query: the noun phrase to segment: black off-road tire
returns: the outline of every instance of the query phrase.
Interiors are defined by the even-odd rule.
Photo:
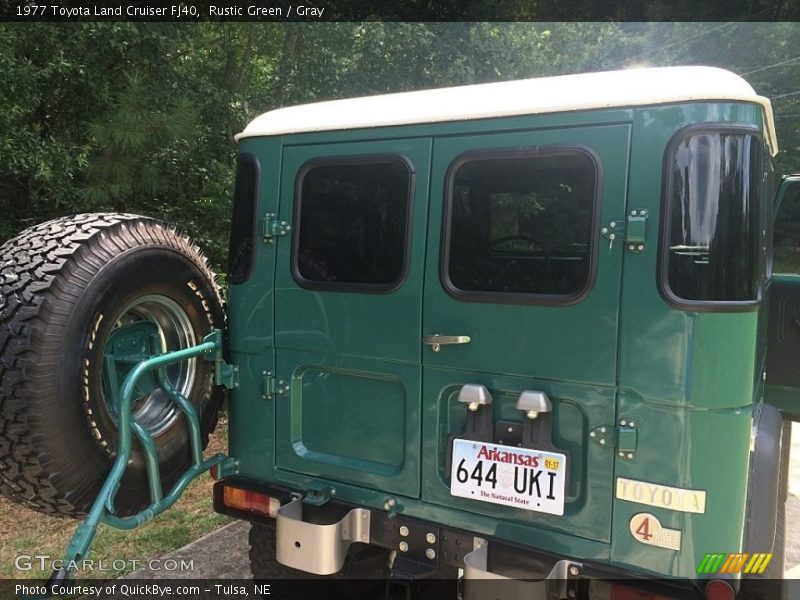
[[[792,423],[787,418],[782,424],[777,504],[776,509],[775,534],[772,550],[773,556],[764,573],[759,575],[748,575],[743,578],[737,600],[789,600],[788,582],[785,577],[786,541],[786,504],[788,500],[789,470],[791,445]]]
[[[105,213],[70,216],[34,226],[0,246],[0,493],[11,500],[47,514],[74,517],[85,515],[100,489],[116,455],[117,433],[115,422],[104,399],[102,374],[104,342],[119,322],[122,310],[145,297],[178,308],[185,314],[184,328],[198,344],[211,330],[225,326],[220,294],[204,257],[186,236],[155,220],[130,214]],[[182,415],[173,415],[154,436],[157,447],[165,494],[191,462],[187,429]],[[213,364],[196,358],[192,377],[185,378],[189,398],[201,417],[203,439],[213,430],[224,391],[213,386]],[[132,457],[116,498],[117,515],[133,515],[149,503],[146,473],[138,442],[134,442]]]
[[[330,597],[339,597],[357,599],[373,599],[382,598],[389,572],[388,565],[388,551],[382,548],[360,544],[351,545],[342,570],[330,576],[318,576],[288,567],[276,561],[276,533],[275,522],[267,524],[252,523],[249,535],[249,555],[251,572],[255,580],[305,580],[301,583],[282,582],[273,584],[273,593],[287,598]]]

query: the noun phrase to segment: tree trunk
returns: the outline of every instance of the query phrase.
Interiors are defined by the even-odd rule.
[[[278,75],[276,91],[276,101],[278,107],[282,107],[286,101],[295,64],[296,49],[299,36],[297,28],[293,26],[288,26],[284,37],[282,51],[278,68]]]

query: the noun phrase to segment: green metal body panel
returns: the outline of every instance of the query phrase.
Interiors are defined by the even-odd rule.
[[[296,174],[305,161],[319,156],[396,152],[407,156],[415,171],[410,271],[401,288],[387,295],[312,291],[299,287],[290,274],[291,234],[258,246],[253,274],[246,283],[231,286],[229,303],[230,361],[240,367],[240,387],[230,394],[230,454],[238,460],[241,476],[303,490],[328,484],[340,499],[381,510],[391,496],[404,514],[528,545],[582,560],[596,560],[639,572],[690,577],[706,552],[736,552],[742,545],[753,404],[758,397],[764,351],[758,335],[758,312],[687,312],[671,307],[660,295],[656,281],[664,151],[670,138],[683,127],[704,122],[762,125],[760,108],[746,103],[700,103],[595,111],[244,139],[240,150],[258,156],[262,170],[259,215],[271,212],[292,223]],[[456,300],[444,291],[438,278],[444,176],[454,157],[470,149],[577,143],[592,149],[602,165],[600,225],[623,221],[632,209],[648,211],[645,251],[635,252],[596,236],[597,275],[589,295],[572,306],[517,305]],[[450,497],[442,460],[447,434],[461,430],[465,412],[454,396],[462,383],[484,383],[493,394],[495,419],[522,421],[513,401],[525,388],[545,391],[554,403],[554,442],[570,451],[573,469],[564,516],[559,517]],[[705,513],[691,513],[619,499],[614,492],[617,477],[706,492]],[[644,512],[655,515],[664,526],[682,531],[681,551],[641,544],[628,530],[632,516]],[[623,417],[636,423],[635,450],[631,459],[589,440],[589,432],[604,424],[612,431]],[[420,342],[422,335],[471,335],[470,345],[445,347],[436,355]],[[288,383],[289,391],[264,398],[265,372]],[[629,431],[623,443],[634,443]],[[634,234],[641,239],[641,221]]]
[[[658,221],[655,216],[661,214],[663,155],[669,139],[681,128],[697,123],[717,121],[760,125],[760,112],[749,105],[718,105],[699,103],[675,107],[638,110],[634,118],[630,168],[629,207],[645,208],[654,218],[647,224],[651,250],[640,254],[626,253],[621,304],[618,416],[635,420],[639,429],[639,443],[634,461],[617,460],[616,476],[706,492],[707,504],[705,514],[692,514],[614,499],[612,560],[616,564],[645,569],[653,573],[690,576],[706,552],[738,551],[742,545],[754,388],[761,375],[757,367],[764,350],[757,347],[757,313],[684,312],[670,307],[661,296],[656,286]],[[665,527],[681,530],[683,539],[680,553],[641,544],[628,532],[631,516],[645,511],[657,517]]]
[[[266,401],[264,386],[266,374],[274,372],[275,364],[274,339],[274,280],[276,244],[264,244],[257,240],[258,248],[254,258],[253,275],[244,285],[230,285],[227,313],[229,359],[239,365],[240,390],[229,394],[236,404],[229,412],[229,428],[234,434],[229,436],[229,451],[232,456],[247,456],[272,468],[275,458],[275,418],[274,403]],[[250,139],[240,143],[240,152],[250,152],[257,156],[261,165],[261,178],[257,211],[260,232],[266,213],[277,213],[282,152],[280,144]]]
[[[424,455],[433,458],[422,465],[423,499],[442,505],[572,533],[580,537],[609,542],[613,448],[587,444],[589,429],[601,424],[614,426],[614,393],[622,245],[609,251],[607,241],[598,242],[596,275],[589,296],[571,306],[471,302],[453,298],[444,290],[439,279],[439,251],[427,252],[423,334],[470,335],[470,344],[443,348],[440,352],[423,351]],[[463,431],[464,406],[456,401],[458,389],[465,383],[485,384],[495,398],[493,409],[495,419],[522,421],[522,413],[514,408],[520,393],[527,389],[545,391],[554,403],[556,445],[570,452],[572,461],[570,491],[564,518],[457,497],[449,494],[450,474],[444,472],[447,434]],[[630,126],[625,124],[536,129],[512,133],[436,137],[431,190],[444,190],[448,168],[466,150],[549,146],[591,148],[602,168],[599,178],[600,224],[624,220]],[[429,249],[440,248],[444,194],[432,194],[428,231]]]
[[[276,465],[281,468],[364,485],[389,492],[419,495],[421,377],[419,332],[422,309],[421,291],[424,264],[412,259],[403,285],[393,293],[366,293],[314,291],[300,287],[290,272],[290,243],[278,243],[276,286],[275,342],[277,354],[277,376],[291,379],[291,396],[276,403]],[[410,256],[424,256],[431,139],[417,138],[339,144],[286,146],[284,150],[279,218],[290,222],[293,217],[296,176],[305,163],[319,157],[397,154],[413,165]]]

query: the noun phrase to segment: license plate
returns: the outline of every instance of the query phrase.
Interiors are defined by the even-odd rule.
[[[564,454],[510,446],[456,439],[453,444],[450,494],[455,496],[557,515],[564,515],[566,458]]]

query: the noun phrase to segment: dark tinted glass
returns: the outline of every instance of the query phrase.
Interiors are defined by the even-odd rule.
[[[234,283],[240,283],[247,279],[252,269],[255,240],[256,210],[260,171],[258,160],[251,154],[241,154],[237,160],[237,168],[229,249],[229,282]]]
[[[774,253],[773,272],[795,274],[800,273],[800,185],[794,185],[786,192],[778,212],[774,227]]]
[[[759,272],[761,188],[763,184],[762,148],[758,139],[750,135],[735,133],[710,132],[692,135],[683,139],[674,147],[670,173],[667,233],[668,249],[667,268],[668,286],[676,297],[689,301],[752,301],[758,298]]]
[[[306,282],[368,286],[393,287],[402,279],[405,265],[407,224],[411,183],[411,174],[407,165],[398,158],[375,162],[345,162],[338,164],[322,164],[309,168],[302,177],[299,202],[299,231],[296,249],[296,274]]]
[[[463,163],[455,169],[451,179],[449,253],[446,264],[446,274],[453,291],[511,294],[575,296],[587,288],[591,271],[591,244],[597,175],[595,163],[586,153],[575,151],[559,151],[551,153],[519,154],[478,158]]]

